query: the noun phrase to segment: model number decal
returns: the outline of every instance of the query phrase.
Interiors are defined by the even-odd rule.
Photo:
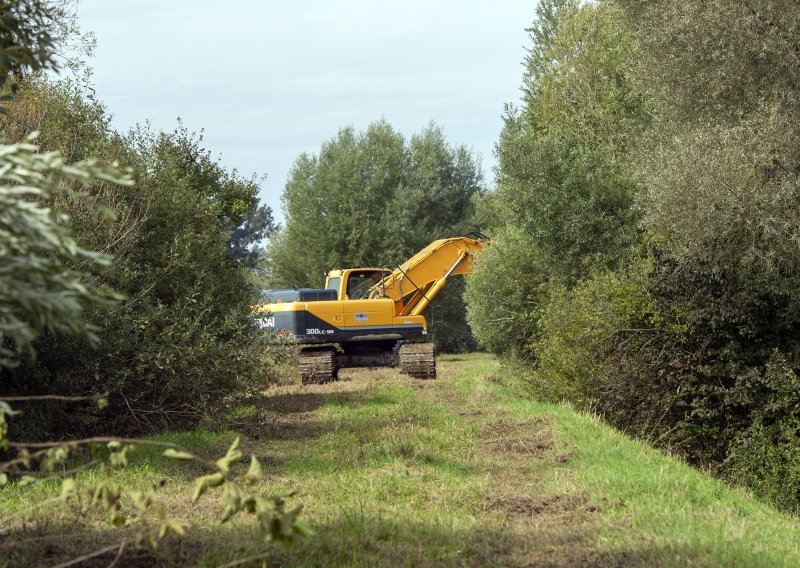
[[[330,329],[326,330],[321,330],[317,328],[307,328],[306,331],[306,335],[334,334],[334,330]]]

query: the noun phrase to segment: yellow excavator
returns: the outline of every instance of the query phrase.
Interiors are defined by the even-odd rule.
[[[279,334],[291,335],[300,344],[299,371],[303,383],[319,383],[335,380],[339,369],[354,367],[400,367],[401,371],[416,378],[431,379],[436,377],[434,345],[424,341],[428,333],[427,321],[422,314],[452,276],[472,273],[472,259],[488,244],[488,238],[477,231],[464,237],[436,240],[393,270],[386,268],[362,268],[338,269],[328,272],[325,289],[264,290],[253,312],[262,326]]]

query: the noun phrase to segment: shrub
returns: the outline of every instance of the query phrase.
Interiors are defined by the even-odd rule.
[[[595,410],[619,428],[674,451],[694,463],[706,465],[722,477],[745,484],[783,508],[796,509],[800,500],[797,479],[797,430],[800,419],[800,383],[795,372],[800,354],[797,329],[800,322],[794,306],[800,305],[794,291],[769,290],[764,286],[747,287],[759,278],[754,273],[731,273],[706,260],[680,261],[658,254],[628,263],[624,270],[600,273],[569,290],[551,287],[538,335],[530,347],[536,358],[536,367],[530,375],[531,389],[536,395],[553,400],[566,400],[581,408]]]
[[[532,343],[531,349],[537,358],[536,372],[532,375],[532,386],[538,396],[556,401],[567,400],[586,408],[599,405],[610,411],[617,406],[627,406],[619,396],[631,387],[632,374],[620,373],[617,366],[627,354],[647,344],[657,334],[663,331],[648,292],[649,278],[652,271],[652,258],[638,258],[617,272],[604,271],[580,283],[570,290],[556,284],[550,288],[541,319],[540,334]]]
[[[7,135],[21,135],[34,123],[50,149],[68,150],[72,156],[95,155],[108,160],[115,159],[132,168],[134,183],[130,188],[116,188],[100,182],[83,188],[97,206],[93,210],[70,201],[55,199],[51,206],[69,216],[68,229],[80,246],[112,255],[115,261],[108,267],[91,269],[92,280],[124,294],[124,299],[112,306],[92,306],[85,313],[98,328],[99,348],[83,339],[48,333],[35,343],[36,357],[29,357],[4,377],[6,390],[17,394],[110,392],[110,405],[102,419],[60,407],[29,409],[20,426],[28,437],[44,436],[49,432],[80,432],[87,429],[127,432],[191,425],[225,404],[233,393],[245,394],[263,386],[269,379],[269,370],[264,366],[265,338],[248,316],[254,293],[250,288],[246,264],[228,254],[232,226],[239,226],[256,202],[257,185],[223,170],[200,145],[201,139],[180,128],[171,133],[153,133],[140,128],[122,137],[109,129],[103,105],[82,96],[71,84],[36,83],[10,109],[4,124]],[[113,217],[102,216],[102,209],[110,211]]]
[[[798,513],[800,507],[798,496],[800,492],[800,448],[796,442],[800,437],[800,419],[794,417],[765,425],[760,419],[753,423],[734,443],[725,463],[729,478],[752,489],[759,497],[769,500],[783,509]]]
[[[535,335],[542,306],[542,301],[547,295],[547,280],[541,251],[532,245],[530,236],[523,231],[508,227],[493,238],[492,242],[475,261],[475,272],[467,281],[465,296],[467,303],[467,318],[475,336],[483,347],[493,352],[506,355],[514,355],[525,360],[531,356],[530,343]]]

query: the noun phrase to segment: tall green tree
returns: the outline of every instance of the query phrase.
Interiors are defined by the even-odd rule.
[[[371,124],[364,132],[357,132],[351,127],[344,128],[331,140],[323,144],[318,155],[301,154],[293,166],[282,196],[282,201],[286,218],[285,227],[270,244],[268,252],[275,285],[321,286],[324,282],[324,274],[328,269],[353,265],[362,266],[379,266],[393,262],[402,254],[402,237],[399,212],[393,209],[397,194],[404,185],[405,145],[403,137],[384,121]]]
[[[465,147],[449,145],[440,127],[431,124],[407,140],[382,119],[358,133],[351,127],[344,128],[331,140],[323,144],[318,154],[300,156],[294,164],[282,197],[286,218],[285,227],[271,238],[267,253],[267,265],[273,286],[322,286],[325,272],[333,268],[364,266],[395,266],[435,239],[460,235],[470,229],[474,198],[484,193],[481,173],[474,154]],[[463,349],[471,346],[471,334],[465,323],[461,293],[463,284],[454,281],[441,296],[446,324],[439,327],[436,340],[446,349]]]
[[[516,344],[521,355],[532,358],[531,388],[541,395],[591,408],[619,427],[657,441],[728,478],[743,482],[785,508],[797,511],[800,478],[798,374],[800,370],[800,257],[797,246],[800,224],[800,123],[799,70],[796,39],[800,33],[800,7],[794,2],[619,0],[580,5],[563,0],[541,3],[525,86],[525,107],[509,116],[498,150],[501,162],[498,190],[483,207],[501,229],[470,286],[471,315],[482,342],[501,353]],[[635,246],[640,231],[647,246]]]
[[[240,226],[235,226],[232,230],[231,240],[228,245],[228,251],[234,258],[248,261],[253,267],[264,251],[261,247],[264,240],[278,228],[273,216],[272,208],[264,204],[254,204],[250,211],[245,217]]]
[[[629,80],[628,65],[631,55],[631,37],[620,23],[615,9],[605,4],[583,4],[570,0],[553,0],[540,3],[530,32],[531,42],[523,83],[523,103],[520,108],[508,107],[497,151],[499,162],[496,190],[483,205],[483,215],[493,223],[494,243],[478,264],[478,272],[468,286],[470,321],[484,345],[498,351],[513,351],[528,357],[528,343],[535,333],[548,286],[552,282],[569,287],[595,270],[612,267],[624,259],[630,246],[638,240],[637,214],[633,206],[637,186],[630,172],[629,152],[643,121],[642,99]]]
[[[640,57],[636,72],[638,82],[647,90],[656,119],[645,137],[637,170],[646,190],[641,194],[646,226],[673,255],[692,256],[704,251],[732,270],[744,261],[769,272],[794,273],[800,256],[794,245],[800,234],[800,211],[796,197],[800,159],[798,116],[800,112],[800,76],[795,39],[800,26],[800,9],[790,0],[768,2],[726,1],[694,2],[663,1],[646,3],[619,0],[630,27],[636,30]]]

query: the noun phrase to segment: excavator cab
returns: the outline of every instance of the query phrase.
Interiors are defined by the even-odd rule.
[[[328,272],[326,282],[326,289],[336,291],[339,300],[355,300],[366,299],[370,297],[370,293],[374,286],[379,283],[392,272],[388,269],[366,268],[359,268],[357,269],[335,270]]]

